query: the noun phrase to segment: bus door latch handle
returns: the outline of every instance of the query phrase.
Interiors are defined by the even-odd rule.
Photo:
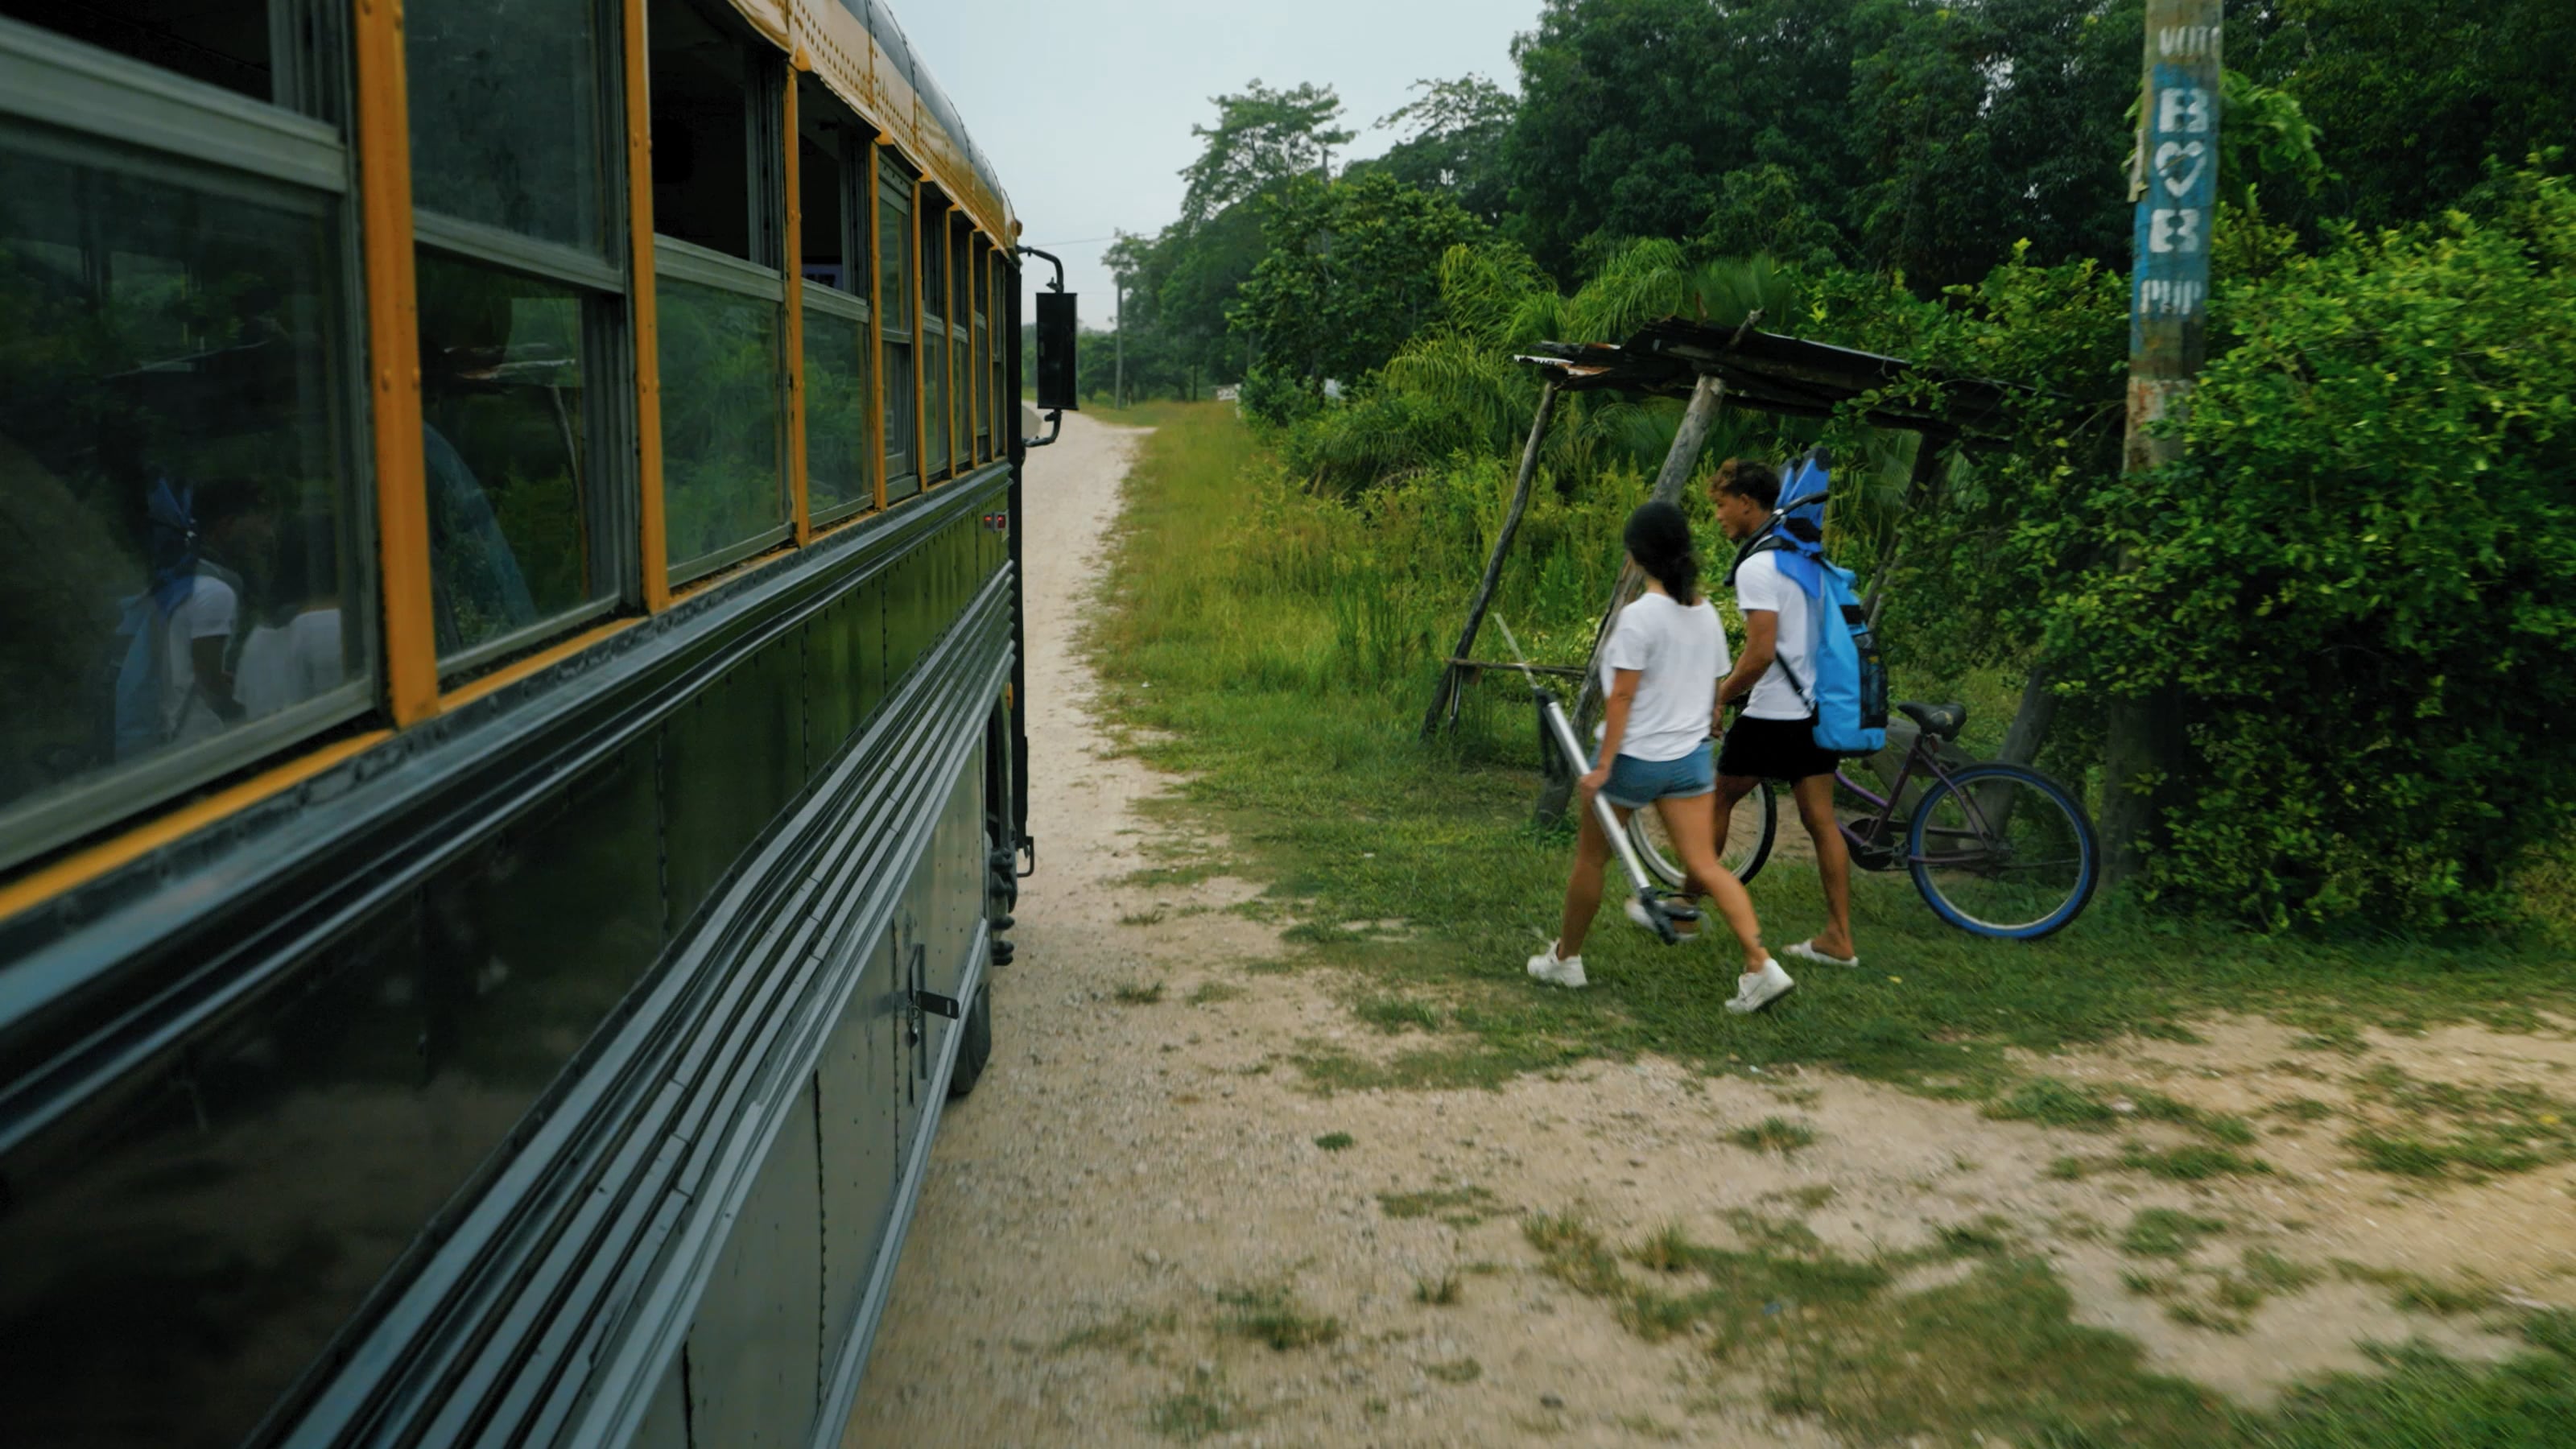
[[[926,985],[926,944],[917,942],[911,946],[908,976],[908,999],[911,1039],[916,1046],[923,1038],[922,1021],[925,1014],[937,1015],[953,1021],[962,1018],[962,1008],[957,999],[929,991]]]

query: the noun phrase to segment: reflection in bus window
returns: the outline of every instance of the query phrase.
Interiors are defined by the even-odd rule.
[[[675,569],[761,535],[787,520],[781,451],[781,310],[776,303],[666,277],[659,280],[661,404],[668,559]]]
[[[442,656],[492,640],[604,596],[584,515],[582,299],[578,290],[424,252],[418,259],[423,406],[437,643]]]
[[[235,176],[202,186],[176,165],[141,169],[56,133],[0,129],[0,455],[0,694],[12,702],[0,721],[0,856],[14,856],[75,830],[31,824],[23,812],[44,798],[222,735],[252,716],[239,695],[240,653],[259,624],[282,606],[310,612],[325,589],[347,610],[360,582],[344,555],[349,491],[341,395],[339,234],[328,199]],[[311,678],[359,679],[365,630],[343,630],[337,666]],[[331,555],[318,585],[308,557],[282,569],[281,540]],[[203,758],[202,776],[239,757],[221,750]],[[311,696],[269,697],[280,709]]]
[[[404,9],[413,188],[417,207],[596,252],[606,239],[599,132],[597,0],[412,0]]]

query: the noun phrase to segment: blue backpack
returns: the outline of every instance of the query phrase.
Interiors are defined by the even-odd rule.
[[[1810,599],[1815,680],[1801,680],[1784,658],[1779,661],[1785,676],[1814,711],[1813,740],[1820,749],[1838,756],[1866,756],[1885,748],[1890,694],[1872,626],[1853,588],[1855,575],[1824,558],[1823,522],[1830,484],[1829,460],[1817,453],[1792,464],[1785,471],[1779,504],[1770,523],[1741,550],[1736,565],[1758,552],[1777,552],[1780,572]]]

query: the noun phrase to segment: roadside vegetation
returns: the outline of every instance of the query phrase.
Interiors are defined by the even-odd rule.
[[[1939,925],[1901,878],[1863,875],[1856,883],[1862,969],[1810,968],[1809,987],[1751,1022],[1723,1012],[1733,962],[1712,949],[1665,949],[1609,918],[1586,949],[1594,988],[1579,995],[1530,987],[1519,964],[1552,930],[1568,840],[1531,826],[1537,747],[1525,691],[1499,680],[1474,691],[1455,736],[1426,745],[1413,733],[1432,678],[1420,640],[1455,604],[1429,581],[1402,587],[1423,535],[1407,531],[1403,487],[1348,497],[1305,487],[1226,405],[1165,404],[1141,450],[1091,651],[1130,748],[1185,777],[1173,821],[1272,889],[1245,909],[1287,922],[1302,961],[1353,981],[1353,1014],[1387,1050],[1310,1041],[1295,1063],[1310,1089],[1483,1085],[1653,1052],[1719,1073],[1824,1065],[2007,1118],[2101,1134],[2101,1149],[2062,1161],[2059,1175],[2193,1183],[2265,1176],[2262,1137],[2324,1123],[2360,1167],[2433,1178],[2516,1172],[2566,1159],[2576,1105],[2537,1093],[2448,1093],[2356,1060],[2365,1028],[2407,1032],[2463,1020],[2528,1031],[2576,1012],[2575,921],[2541,898],[2520,927],[2427,934],[2264,931],[2113,897],[2056,938],[2018,947],[1972,939]],[[2576,1414],[2576,1331],[2561,1314],[2508,1314],[2529,1347],[2503,1366],[2473,1369],[2415,1349],[2385,1354],[2382,1374],[2298,1389],[2273,1415],[2250,1418],[2196,1387],[2147,1374],[2124,1339],[2070,1321],[2066,1287],[2007,1234],[1954,1237],[1937,1255],[1969,1275],[1917,1294],[1891,1287],[1932,1261],[1848,1262],[1817,1251],[1788,1218],[1740,1253],[1672,1240],[1622,1253],[1585,1228],[1524,1216],[1553,1273],[1609,1302],[1641,1337],[1712,1333],[1780,1413],[1809,1414],[1861,1436],[1998,1431],[2020,1442],[2257,1445],[2543,1444]],[[2135,1087],[2070,1083],[2019,1068],[2007,1049],[2049,1050],[2137,1033],[2190,1040],[2195,1020],[2219,1010],[2270,1014],[2291,1025],[2320,1077],[2352,1078],[2350,1110],[2292,1102],[2258,1125]],[[2143,1213],[2121,1232],[2136,1292],[2214,1333],[2320,1270],[2249,1251],[2220,1268],[2182,1266],[2176,1256],[2218,1236],[2199,1215]],[[1821,917],[1813,873],[1789,864],[1756,882],[1756,900],[1775,939],[1795,939]],[[1389,1195],[1387,1215],[1471,1220],[1515,1211],[1471,1185]],[[1326,1332],[1274,1303],[1227,1300],[1238,1332],[1296,1339]],[[1818,1128],[1787,1114],[1744,1129],[1742,1151],[1797,1154]],[[1566,543],[1533,555],[1568,569],[1600,546],[1560,499],[1547,505]],[[1172,1434],[1227,1420],[1211,1391],[1172,1408]],[[2448,1301],[2456,1290],[2415,1284],[2418,1301]],[[1568,587],[1573,598],[1607,586],[1606,573]]]
[[[2313,1132],[2351,1169],[2420,1192],[2576,1161],[2576,1092],[2426,1083],[2370,1056],[2368,1036],[2467,1023],[2561,1033],[2576,1014],[2576,671],[2576,401],[2576,202],[2570,32],[2540,0],[2462,9],[2416,0],[2306,0],[2230,17],[2208,354],[2174,466],[2123,470],[2130,202],[2120,180],[2141,38],[2139,5],[1549,0],[1516,49],[1518,92],[1477,77],[1424,83],[1384,156],[1332,169],[1356,137],[1328,86],[1253,87],[1218,99],[1180,218],[1119,245],[1130,395],[1169,397],[1100,416],[1158,429],[1142,447],[1092,644],[1112,715],[1140,755],[1186,778],[1173,822],[1271,890],[1249,905],[1335,978],[1363,1032],[1305,1043],[1293,1063],[1311,1090],[1486,1085],[1649,1053],[1747,1078],[1815,1065],[2079,1135],[2048,1173],[2206,1196],[2284,1180],[2266,1145]],[[1881,632],[1898,697],[1967,701],[1969,751],[1992,755],[2011,724],[2100,817],[2124,800],[2105,765],[2116,718],[2157,724],[2140,872],[2057,937],[2008,947],[1941,926],[1900,875],[1855,880],[1860,969],[1806,968],[1803,989],[1752,1022],[1723,1012],[1735,966],[1722,951],[1660,948],[1607,912],[1585,952],[1592,990],[1536,990],[1519,966],[1554,930],[1569,834],[1533,823],[1540,750],[1526,686],[1486,668],[1430,739],[1419,726],[1507,504],[1539,384],[1514,358],[1541,341],[1615,341],[1667,315],[1865,349],[2016,386],[2000,433],[1942,457],[1861,420],[1724,413],[1700,464],[1831,447],[1838,461],[1828,548],[1887,597]],[[2463,1289],[2332,1264],[2425,1312],[2478,1312],[2521,1336],[2518,1358],[2474,1369],[2417,1348],[2383,1353],[2376,1376],[2307,1385],[2262,1417],[2142,1369],[2136,1344],[2071,1321],[2067,1286],[2011,1229],[1962,1229],[1912,1256],[1838,1258],[1787,1215],[1713,1249],[1672,1228],[1624,1248],[1575,1217],[1521,1215],[1544,1268],[1649,1340],[1697,1334],[1784,1412],[1869,1442],[1999,1432],[2017,1444],[2552,1444],[2576,1421],[2576,1320]],[[1563,398],[1494,607],[1540,664],[1582,663],[1620,560],[1619,530],[1675,436],[1679,405],[1585,394]],[[2126,1084],[2046,1076],[2027,1056],[2143,1035],[2187,1043],[2218,1012],[2269,1016],[2324,1094],[2230,1114]],[[2240,1333],[2265,1299],[2304,1291],[2330,1270],[2232,1240],[2222,1216],[2153,1207],[2112,1228],[2132,1294],[2198,1332]],[[1822,924],[1814,872],[1777,858],[1753,889],[1775,947]],[[1834,1123],[1791,1113],[1742,1128],[1735,1146],[1786,1160],[1835,1145]],[[1447,1220],[1515,1213],[1451,1185],[1381,1204]],[[1106,390],[1107,349],[1092,349],[1083,386]],[[1684,505],[1716,544],[1699,488]]]

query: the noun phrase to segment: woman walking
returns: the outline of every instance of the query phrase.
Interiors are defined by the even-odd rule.
[[[1528,960],[1531,977],[1573,989],[1586,985],[1580,951],[1599,904],[1610,844],[1590,801],[1596,792],[1609,801],[1623,825],[1636,808],[1656,808],[1689,873],[1689,894],[1711,898],[1743,949],[1743,973],[1727,1009],[1740,1013],[1757,1012],[1791,990],[1795,984],[1762,947],[1754,909],[1742,885],[1719,865],[1715,849],[1715,789],[1711,737],[1720,728],[1717,682],[1729,667],[1723,624],[1698,587],[1699,568],[1687,522],[1677,506],[1651,501],[1633,512],[1623,532],[1628,556],[1648,578],[1644,592],[1619,612],[1603,656],[1604,726],[1596,766],[1579,781],[1580,835],[1559,935],[1547,950]],[[1642,906],[1630,900],[1627,913],[1641,925],[1649,924]]]

